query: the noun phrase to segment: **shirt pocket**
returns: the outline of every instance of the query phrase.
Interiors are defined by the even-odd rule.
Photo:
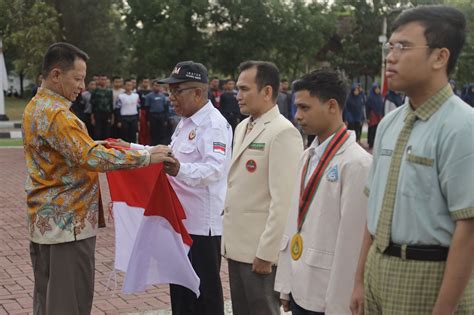
[[[305,259],[305,263],[313,267],[328,270],[330,270],[332,266],[334,255],[333,253],[321,250],[311,249],[313,248],[308,248],[307,251]]]
[[[401,184],[401,191],[403,195],[420,199],[429,199],[431,194],[432,188],[436,183],[433,183],[433,179],[435,170],[435,159],[408,152],[405,156],[405,161],[403,179],[404,179]]]
[[[196,149],[196,146],[191,144],[185,144],[181,146],[180,147],[178,151],[181,153],[185,154],[189,154],[193,153]]]

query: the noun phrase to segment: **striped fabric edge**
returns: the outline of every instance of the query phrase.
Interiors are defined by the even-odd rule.
[[[454,221],[466,219],[470,219],[474,218],[474,207],[470,207],[468,208],[461,209],[459,210],[453,211],[450,213],[451,217]]]

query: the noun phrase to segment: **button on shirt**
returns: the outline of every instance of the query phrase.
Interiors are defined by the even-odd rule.
[[[474,195],[471,190],[474,185],[474,110],[452,93],[451,88],[447,85],[414,112],[407,103],[386,116],[379,125],[374,148],[374,161],[370,171],[366,191],[369,195],[368,206],[368,229],[371,234],[375,235],[385,191],[389,181],[388,175],[394,147],[408,113],[412,112],[418,117],[412,128],[402,159],[398,179],[395,179],[396,191],[391,228],[391,241],[397,244],[418,245],[433,245],[450,246],[456,220],[474,218]]]
[[[222,235],[222,219],[221,214],[223,210],[225,197],[227,189],[227,177],[231,159],[232,129],[225,119],[209,101],[205,106],[189,118],[183,118],[179,123],[172,137],[171,147],[174,155],[180,162],[180,170],[176,177],[168,176],[170,182],[185,210],[187,219],[183,221],[190,234],[208,236]],[[144,148],[139,145],[133,145],[132,148]]]

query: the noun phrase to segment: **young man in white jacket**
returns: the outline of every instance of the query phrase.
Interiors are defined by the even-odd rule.
[[[347,92],[346,84],[339,74],[330,70],[317,70],[306,75],[292,85],[296,96],[295,102],[297,109],[296,118],[306,134],[316,135],[316,139],[303,154],[300,160],[296,184],[289,215],[281,245],[275,285],[275,290],[279,292],[284,311],[291,310],[293,315],[304,314],[350,314],[350,298],[366,219],[367,199],[363,192],[363,188],[371,163],[371,156],[356,142],[354,132],[347,130],[343,122],[342,114]]]

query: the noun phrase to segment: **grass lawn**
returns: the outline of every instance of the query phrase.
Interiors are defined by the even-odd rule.
[[[22,99],[13,97],[5,97],[5,108],[6,114],[10,120],[20,120],[22,119],[22,115],[25,107],[30,100],[30,98],[26,98]]]
[[[22,139],[0,139],[0,147],[11,146],[23,146],[23,142]]]

